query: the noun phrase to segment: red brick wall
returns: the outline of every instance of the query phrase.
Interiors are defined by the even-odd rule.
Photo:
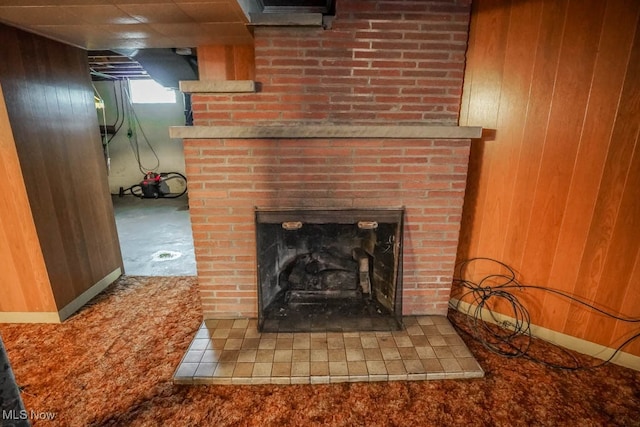
[[[256,81],[261,84],[261,92],[257,94],[211,95],[193,95],[195,123],[202,125],[239,124],[265,124],[301,122],[312,123],[322,122],[360,124],[443,124],[456,125],[458,121],[470,11],[469,0],[428,1],[424,0],[402,1],[338,1],[336,15],[331,31],[316,28],[266,27],[255,28]]]
[[[190,207],[202,302],[205,315],[218,316],[232,315],[255,316],[257,308],[254,207],[316,207],[339,208],[406,207],[404,246],[404,313],[446,313],[457,246],[470,143],[466,140],[294,140],[186,140],[185,144],[188,160]]]
[[[468,160],[469,140],[302,139],[260,140],[200,140],[184,140],[193,230],[204,317],[257,316],[254,207],[324,207],[333,208],[406,207],[404,246],[404,314],[446,314],[457,247]],[[255,28],[256,80],[261,88],[256,94],[192,95],[195,125],[292,125],[297,123],[394,125],[401,124],[436,124],[457,125],[469,18],[469,2],[462,0],[439,1],[341,1],[337,4],[337,14],[331,30],[311,28]]]

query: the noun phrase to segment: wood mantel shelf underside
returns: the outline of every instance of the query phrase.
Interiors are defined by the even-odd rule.
[[[383,126],[328,125],[255,126],[174,126],[169,128],[170,138],[193,139],[253,139],[311,138],[377,138],[400,139],[472,139],[481,138],[482,128],[473,126],[423,126],[417,125]]]

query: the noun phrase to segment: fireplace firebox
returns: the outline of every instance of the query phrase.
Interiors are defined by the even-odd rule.
[[[256,220],[257,269],[258,279],[258,329],[265,332],[400,330],[402,326],[402,242],[404,209],[260,209],[255,210]]]

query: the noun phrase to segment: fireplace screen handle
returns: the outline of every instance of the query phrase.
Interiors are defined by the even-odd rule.
[[[298,221],[288,221],[282,223],[282,228],[286,230],[299,230],[303,226],[302,222]],[[361,229],[370,230],[378,228],[378,223],[375,221],[359,221],[357,224],[358,228]]]
[[[378,227],[378,223],[375,221],[359,221],[357,224],[358,228],[361,229],[365,229],[370,230],[379,228]]]
[[[286,222],[283,222],[282,224],[282,228],[286,230],[300,230],[298,229],[302,228],[302,222],[298,221],[290,221]]]

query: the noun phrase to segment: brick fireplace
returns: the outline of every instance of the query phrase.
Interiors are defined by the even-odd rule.
[[[194,127],[172,128],[171,136],[183,138],[189,187],[189,199],[201,300],[205,318],[257,317],[258,303],[255,209],[404,209],[402,284],[402,306],[404,315],[446,314],[452,280],[466,179],[470,139],[479,137],[480,129],[457,127],[469,20],[470,0],[381,2],[345,0],[339,2],[331,28],[255,27],[255,81],[206,82],[186,82],[182,90],[192,93]]]

